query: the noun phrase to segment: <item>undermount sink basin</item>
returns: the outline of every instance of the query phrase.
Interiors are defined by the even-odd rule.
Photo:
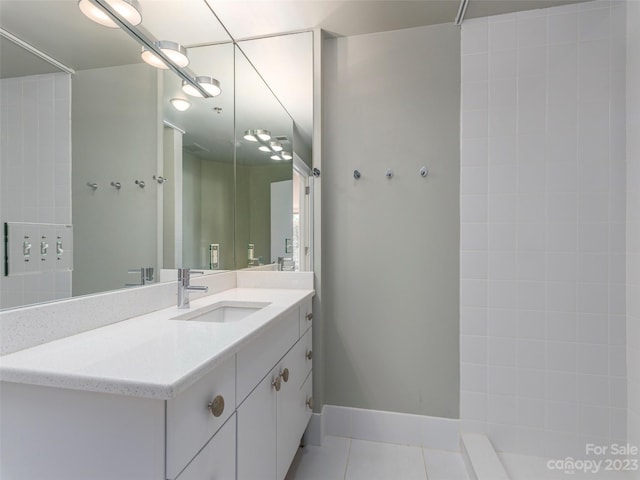
[[[263,302],[222,301],[184,314],[171,319],[174,320],[193,321],[202,322],[229,323],[241,321],[245,318],[270,304]]]

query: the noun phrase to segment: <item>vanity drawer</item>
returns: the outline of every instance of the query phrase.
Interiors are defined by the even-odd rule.
[[[301,303],[300,307],[299,316],[299,323],[300,335],[302,336],[308,329],[312,327],[313,314],[312,311],[312,299],[310,298]]]
[[[235,479],[236,441],[236,424],[235,415],[232,416],[179,476],[177,480],[231,480]]]
[[[237,354],[237,405],[239,405],[264,377],[289,350],[299,338],[299,329],[298,320],[299,308],[295,309],[287,314],[285,318],[274,321],[278,322],[248,345],[240,350]]]
[[[235,410],[235,357],[232,356],[214,370],[176,398],[167,402],[167,441],[166,474],[168,479],[174,479],[187,464],[225,422]]]

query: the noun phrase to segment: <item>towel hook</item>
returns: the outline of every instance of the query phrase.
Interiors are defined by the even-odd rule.
[[[167,182],[167,178],[163,177],[159,175],[155,176],[154,174],[153,179],[157,181],[158,184],[163,184]]]
[[[95,191],[98,187],[98,184],[94,182],[87,182],[87,186],[90,188]]]
[[[361,174],[358,170],[354,170],[353,175],[354,179],[356,179],[357,180],[361,178]]]
[[[389,169],[387,169],[385,173],[385,176],[389,179],[393,178],[394,174],[393,170]]]
[[[144,188],[145,186],[145,182],[142,180],[135,180],[135,184],[138,185],[139,185],[140,188]]]
[[[121,183],[119,182],[115,182],[113,181],[109,184],[114,187],[118,190],[121,188]]]

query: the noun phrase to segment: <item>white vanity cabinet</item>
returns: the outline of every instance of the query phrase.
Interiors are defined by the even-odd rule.
[[[239,406],[237,412],[237,438],[238,480],[283,480],[296,452],[312,412],[311,389],[311,356],[309,355],[311,342],[311,330],[308,330],[301,339],[297,340],[282,359],[267,373],[256,387]],[[293,328],[299,330],[300,321],[298,316],[306,314],[301,306],[297,316],[293,316],[282,324],[277,332],[284,334]],[[258,363],[254,361],[244,365],[239,354],[238,359],[238,383],[243,369],[252,374],[260,368]]]
[[[127,383],[112,393],[99,393],[81,389],[3,381],[0,387],[0,478],[10,480],[88,480],[264,480],[283,479],[295,454],[311,414],[312,369],[310,299],[293,304],[266,324],[263,331],[248,339],[241,339],[234,353],[230,352],[176,395],[167,394],[165,399],[139,393],[149,387],[144,381]],[[188,341],[170,358],[169,363],[182,361],[190,354]],[[162,349],[153,349],[150,360],[164,353]],[[123,365],[128,362],[115,355],[110,360]],[[134,357],[143,362],[146,356],[135,351]],[[182,376],[179,381],[188,381],[189,376]],[[199,336],[194,341],[203,344]]]

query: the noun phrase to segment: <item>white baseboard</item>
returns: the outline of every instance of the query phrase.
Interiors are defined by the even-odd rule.
[[[322,414],[313,413],[305,431],[303,443],[318,446],[322,445],[324,437],[324,424],[322,420],[323,418]]]
[[[321,442],[324,434],[378,442],[417,446],[435,449],[453,451],[459,451],[460,445],[460,435],[459,420],[444,418],[337,406],[325,405],[321,414],[315,414],[314,439]],[[317,445],[310,438],[309,443]]]

